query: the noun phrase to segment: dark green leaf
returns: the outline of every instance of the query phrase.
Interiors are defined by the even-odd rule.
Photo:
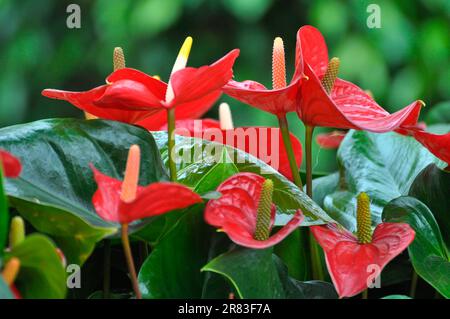
[[[158,150],[150,133],[143,129],[133,126],[111,121],[95,120],[91,121],[71,119],[50,119],[0,129],[0,147],[12,152],[22,160],[23,168],[20,178],[9,179],[6,184],[6,192],[11,199],[11,203],[37,230],[52,235],[68,258],[69,262],[82,263],[91,253],[97,241],[117,231],[118,225],[104,221],[95,213],[91,201],[92,196],[97,187],[90,168],[89,163],[107,175],[121,179],[125,166],[129,147],[133,144],[137,144],[141,147],[142,157],[140,184],[144,185],[166,178],[165,170],[161,162]],[[134,230],[138,225],[132,225]]]
[[[202,295],[202,287],[204,280],[204,275],[200,271],[201,267],[207,262],[211,236],[213,229],[205,224],[203,220],[203,209],[202,205],[197,205],[188,209],[186,212],[158,242],[150,255],[144,263],[139,273],[138,277],[140,288],[144,298],[200,298]]]
[[[361,192],[367,192],[371,199],[372,219],[374,227],[380,222],[382,209],[389,201],[402,195],[407,195],[410,187],[414,179],[424,167],[431,163],[444,164],[420,144],[411,137],[407,137],[394,133],[377,134],[368,132],[351,130],[347,134],[338,151],[338,160],[340,164],[340,181],[336,192],[324,198],[324,208],[332,217],[350,231],[356,231],[356,195]]]
[[[256,158],[246,153],[228,146],[193,138],[178,136],[176,138],[176,152],[179,156],[178,171],[178,180],[183,183],[191,187],[195,187],[200,179],[205,175],[224,158],[233,159],[234,165],[239,172],[252,172],[273,180],[274,184],[273,200],[279,209],[277,214],[276,225],[283,225],[291,218],[290,214],[301,208],[306,217],[301,226],[306,226],[314,224],[322,224],[325,222],[331,222],[332,220],[321,208],[296,186],[268,165]],[[152,132],[157,144],[160,149],[163,160],[166,164],[168,160],[167,147],[167,133],[163,132]],[[224,149],[226,149],[228,157],[224,157]],[[232,163],[222,163],[228,166]],[[226,169],[218,167],[217,169]]]
[[[66,293],[66,273],[56,249],[56,247],[47,237],[40,234],[33,234],[25,238],[23,242],[4,255],[6,260],[16,256],[20,261],[20,269],[15,284],[23,297],[31,299],[36,298],[49,299],[60,298],[64,298]]]
[[[408,248],[412,263],[418,275],[429,283],[445,297],[450,298],[450,261],[442,237],[439,227],[433,215],[426,205],[415,198],[411,197],[400,197],[390,202],[383,210],[383,220],[387,222],[400,222],[407,223],[415,230],[416,234],[414,241]]]
[[[418,199],[429,207],[435,218],[436,219],[445,241],[447,245],[447,248],[450,252],[450,176],[450,172],[442,170],[433,164],[430,164],[417,176],[412,185],[408,194]]]
[[[272,254],[272,248],[260,250],[237,248],[215,258],[206,265],[202,270],[216,273],[221,275],[228,279],[235,288],[237,293],[240,298],[268,298],[272,299],[279,298],[336,298],[336,294],[332,285],[328,283],[315,281],[307,282],[300,282],[288,276],[287,268],[278,257]]]

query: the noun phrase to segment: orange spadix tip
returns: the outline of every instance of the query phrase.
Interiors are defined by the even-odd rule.
[[[140,149],[138,145],[132,145],[129,150],[124,179],[122,186],[121,197],[122,201],[129,202],[133,201],[136,197],[137,190],[139,177],[140,165]]]
[[[286,86],[286,79],[285,58],[284,45],[281,37],[275,37],[273,46],[272,63],[272,83],[274,89],[280,89]]]
[[[4,266],[4,268],[2,274],[3,280],[9,285],[13,284],[19,272],[20,266],[20,260],[16,257],[12,257]]]

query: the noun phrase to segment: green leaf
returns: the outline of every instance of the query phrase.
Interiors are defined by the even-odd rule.
[[[412,263],[417,274],[425,280],[444,296],[450,299],[450,260],[443,241],[440,229],[432,213],[427,206],[415,198],[411,197],[400,197],[390,202],[383,210],[383,220],[387,222],[400,222],[407,223],[415,230],[416,234],[414,241],[408,248]]]
[[[17,257],[20,261],[20,268],[18,276],[14,283],[24,298],[31,299],[37,298],[46,299],[64,298],[66,293],[66,273],[56,249],[56,247],[47,237],[40,234],[32,234],[25,239],[22,243],[15,247],[9,252],[5,254],[6,261],[12,257]]]
[[[181,218],[177,220],[170,230],[159,240],[154,249],[141,268],[138,278],[140,288],[144,298],[200,298],[202,294],[203,283],[205,278],[204,274],[200,272],[201,267],[208,261],[208,255],[210,247],[210,239],[213,233],[213,229],[205,224],[203,220],[203,209],[202,205],[197,205],[188,209]]]
[[[202,178],[224,158],[233,159],[233,165],[240,172],[252,172],[271,179],[274,183],[273,201],[278,207],[277,214],[276,225],[284,225],[291,218],[291,214],[300,208],[305,215],[305,220],[301,226],[307,226],[317,224],[321,224],[333,221],[320,207],[295,185],[267,164],[245,152],[220,144],[199,139],[180,136],[176,136],[176,153],[179,159],[178,168],[178,181],[194,188]],[[160,150],[163,161],[168,165],[167,136],[167,132],[152,132]],[[226,149],[228,157],[224,157],[224,149]],[[229,165],[231,163],[222,163]]]
[[[107,236],[116,233],[119,225],[102,220],[96,213],[91,202],[91,198],[97,187],[90,168],[90,163],[105,174],[120,179],[125,167],[128,149],[133,144],[137,144],[141,147],[142,159],[140,177],[140,184],[144,185],[167,178],[157,147],[150,133],[141,128],[113,121],[95,120],[90,121],[73,119],[50,119],[0,129],[0,147],[12,152],[22,160],[23,169],[20,177],[16,179],[8,179],[6,183],[6,191],[12,205],[39,231],[51,235],[64,252],[70,263],[83,263],[93,250],[96,242]],[[146,222],[142,221],[132,225],[132,231]]]
[[[202,271],[210,271],[221,275],[228,279],[235,288],[237,293],[240,298],[267,298],[271,299],[290,298],[337,298],[336,294],[331,284],[317,281],[305,282],[298,281],[288,276],[287,267],[283,264],[279,258],[272,254],[272,248],[260,250],[241,248],[236,248],[217,257],[204,266]]]
[[[333,193],[339,185],[339,174],[340,173],[336,172],[329,175],[313,179],[313,200],[323,208],[323,202],[326,196]]]
[[[274,247],[274,253],[285,263],[288,268],[289,276],[290,276],[298,280],[306,280],[310,271],[309,267],[310,257],[308,253],[309,248],[308,245],[308,230],[305,228],[298,228]]]
[[[341,167],[340,172],[340,179],[338,187],[334,193],[324,197],[324,207],[329,215],[350,231],[356,231],[356,197],[359,192],[367,192],[371,199],[372,221],[374,226],[380,223],[382,209],[389,201],[402,195],[407,195],[410,187],[415,178],[424,167],[431,163],[435,163],[442,166],[442,162],[411,137],[406,137],[392,132],[380,134],[351,130],[347,134],[338,151],[338,161]]]
[[[388,295],[390,296],[386,296],[380,299],[412,299],[411,297],[404,295]]]
[[[450,252],[450,198],[449,194],[450,186],[450,172],[442,170],[433,164],[430,164],[418,175],[412,184],[409,193],[409,195],[418,199],[429,207],[437,222],[441,231],[447,246],[447,248]]]
[[[2,276],[0,274],[0,299],[14,299],[14,297],[10,289],[6,283],[5,282]]]
[[[3,178],[3,171],[2,164],[0,158],[0,267],[2,264],[2,258],[4,250],[6,245],[8,234],[9,213],[8,209],[8,205],[6,197],[4,193]]]

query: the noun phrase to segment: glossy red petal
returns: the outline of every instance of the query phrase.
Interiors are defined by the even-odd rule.
[[[337,149],[340,145],[342,141],[345,137],[346,133],[345,131],[333,131],[333,132],[318,134],[316,137],[316,141],[319,146],[325,149]]]
[[[304,64],[308,64],[316,74],[324,74],[327,69],[329,61],[327,45],[323,36],[319,30],[312,26],[308,25],[300,28],[297,33],[296,61],[300,61],[296,63],[301,63],[302,60]]]
[[[339,229],[334,225],[320,226],[312,226],[311,230],[314,236],[324,250],[326,259],[327,267],[335,287],[340,297],[351,297],[367,289],[375,270],[378,275],[388,263],[405,249],[413,241],[415,234],[411,227],[407,224],[395,223],[382,223],[377,226],[373,234],[372,243],[368,244],[359,244],[354,235],[345,230]]]
[[[446,134],[435,134],[427,132],[419,128],[415,128],[409,129],[405,128],[406,133],[412,136],[419,142],[429,150],[430,152],[443,161],[445,161],[450,167],[450,132]]]
[[[163,108],[162,100],[161,100],[150,91],[152,90],[142,83],[133,80],[124,79],[115,82],[107,86],[102,96],[92,102],[95,106],[111,109],[141,111],[145,111],[159,108]]]
[[[120,198],[122,183],[122,181],[116,179],[108,176],[104,174],[99,171],[92,165],[90,165],[94,175],[94,178],[97,184],[97,189],[92,198],[92,202],[97,213],[101,218],[105,220],[120,223],[120,216],[119,211],[121,199]]]
[[[256,226],[257,210],[263,182],[265,179],[261,176],[251,173],[239,173],[224,181],[217,189],[222,195],[219,199],[209,201],[205,210],[205,221],[211,225],[219,228],[223,231],[236,243],[246,247],[258,249],[269,247],[279,242],[295,229],[301,223],[303,216],[299,211],[293,218],[293,219],[278,232],[265,241],[258,241],[253,238]],[[271,220],[271,228],[274,222],[276,211],[275,205],[272,205]]]
[[[321,84],[319,79],[309,66],[305,65],[305,75],[309,77],[309,80],[304,81],[299,92],[299,102],[297,113],[304,123],[310,125],[315,126],[332,127],[344,129],[357,129],[380,133],[394,130],[405,125],[413,125],[417,123],[418,117],[423,103],[419,101],[414,102],[396,113],[390,114],[382,108],[361,89],[352,83],[343,80],[337,79],[333,88],[331,97],[327,94]]]
[[[76,107],[82,110],[98,117],[102,119],[113,120],[132,124],[142,119],[147,117],[151,114],[147,111],[142,111],[124,110],[112,108],[111,109],[98,106],[93,102],[98,100],[104,93],[108,85],[104,85],[88,91],[80,92],[74,92],[50,89],[46,89],[42,91],[42,95],[53,99],[64,100],[72,104]]]
[[[139,110],[153,108],[163,107],[163,102],[165,98],[165,93],[167,89],[167,84],[138,70],[130,68],[122,68],[112,73],[107,77],[106,81],[110,84],[104,94],[97,103],[105,107]]]
[[[244,127],[231,130],[220,130],[220,122],[208,119],[204,120],[191,120],[176,121],[177,134],[187,136],[200,138],[231,146],[250,154],[271,166],[287,178],[292,181],[293,179],[285,146],[284,145],[280,129],[267,127]],[[290,134],[291,143],[297,165],[300,166],[302,161],[302,145],[295,135]],[[160,129],[167,130],[167,124]]]
[[[5,151],[0,149],[0,165],[2,165],[4,177],[5,176],[9,178],[16,178],[20,175],[22,168],[20,161],[20,160],[8,152]]]
[[[92,199],[94,207],[98,215],[105,220],[123,224],[124,223],[130,223],[136,220],[144,218],[163,214],[172,210],[185,208],[191,205],[202,201],[201,197],[185,186],[177,183],[165,182],[153,183],[145,187],[138,186],[136,199],[129,203],[123,202],[120,197],[122,185],[122,181],[116,179],[103,174],[91,165],[98,188]]]
[[[247,80],[242,82],[230,81],[223,89],[224,93],[242,102],[262,110],[278,116],[281,116],[289,112],[292,112],[296,110],[296,102],[298,86],[300,79],[296,79],[286,87],[281,89],[273,90],[266,89],[263,85],[257,82]]]
[[[159,215],[178,209],[182,209],[202,201],[201,197],[186,186],[177,183],[167,182],[157,182],[145,187],[140,187],[138,190],[136,199],[131,203],[120,202],[120,217],[121,223],[129,223],[136,220]]]
[[[194,101],[183,103],[177,106],[175,110],[177,120],[183,120],[195,118],[199,118],[202,116],[211,108],[221,95],[221,90],[217,91],[214,91]],[[146,118],[136,122],[136,124],[145,128],[151,131],[155,131],[160,130],[161,126],[167,125],[167,113],[165,109],[163,110],[158,110],[157,112]]]
[[[232,78],[233,74],[232,68],[236,58],[239,54],[239,50],[235,49],[216,62],[209,66],[203,66],[199,68],[194,68],[188,67],[175,72],[171,77],[170,83],[171,82],[175,97],[169,106],[173,107],[182,103],[185,103],[197,100],[215,91],[219,90]]]

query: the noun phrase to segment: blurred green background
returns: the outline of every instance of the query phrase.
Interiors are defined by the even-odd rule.
[[[104,83],[104,79],[112,70],[111,56],[114,46],[123,46],[128,66],[140,69],[146,73],[159,75],[166,81],[182,40],[189,34],[195,38],[188,65],[197,66],[212,62],[234,48],[241,48],[241,53],[234,67],[236,80],[254,79],[267,85],[271,84],[271,47],[274,36],[282,36],[285,42],[288,66],[288,78],[292,75],[296,32],[301,25],[311,24],[319,28],[326,37],[331,56],[338,56],[341,60],[340,76],[372,91],[377,101],[389,111],[394,111],[417,99],[423,99],[427,104],[424,113],[450,99],[450,0],[426,0],[372,1],[352,0],[345,1],[259,0],[69,0],[0,0],[0,127],[50,117],[82,116],[80,111],[66,103],[47,99],[39,95],[43,88],[56,88],[70,90],[85,90]],[[277,125],[274,117],[225,97],[221,98],[231,104],[236,126],[263,125]],[[334,151],[320,150],[316,147],[314,156],[320,155],[321,159],[315,166],[316,171],[330,171],[335,169]],[[367,7],[371,2],[380,5],[382,28],[370,29],[366,26]],[[71,2],[81,6],[81,29],[68,29],[66,8]],[[302,139],[303,129],[294,114],[290,114],[291,128]],[[217,109],[213,108],[207,116],[216,117]]]

